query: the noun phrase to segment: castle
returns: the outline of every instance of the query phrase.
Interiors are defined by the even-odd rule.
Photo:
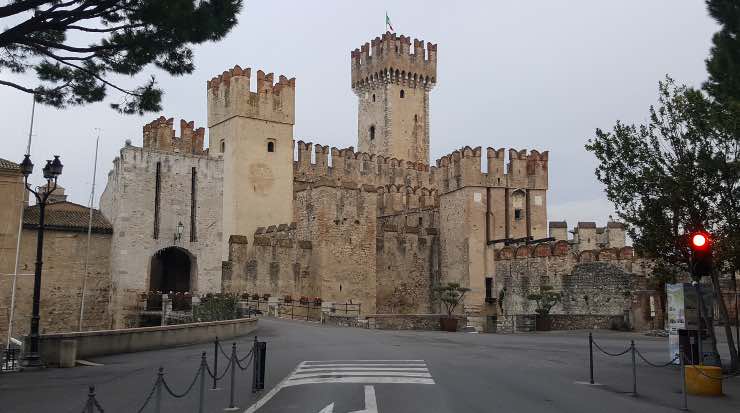
[[[320,297],[325,301],[362,303],[362,313],[431,313],[439,310],[432,289],[441,283],[457,282],[471,289],[463,309],[472,321],[505,310],[493,302],[512,277],[502,275],[509,245],[539,244],[527,257],[542,256],[544,245],[553,250],[554,241],[569,239],[563,222],[547,222],[548,151],[463,147],[429,165],[430,93],[437,82],[437,45],[387,32],[351,52],[351,87],[358,99],[357,148],[338,149],[293,139],[296,80],[236,66],[207,81],[209,144],[204,150],[204,129],[181,120],[179,137],[175,136],[172,119],[159,118],[144,127],[143,147],[125,146],[114,163],[100,208],[119,232],[113,239],[112,278],[116,286],[113,307],[132,308],[136,293],[151,289],[172,289],[191,292],[242,291],[263,294]],[[566,255],[576,264],[581,252],[624,247],[624,228],[615,222],[600,230],[592,223],[581,223]],[[631,250],[613,253],[613,260],[632,260]],[[531,311],[512,297],[509,311]],[[481,157],[487,157],[487,170],[481,171]],[[122,316],[116,324],[123,325],[126,312],[116,312]],[[184,230],[180,238],[175,237],[178,225]]]
[[[146,291],[169,291],[196,294],[227,291],[299,297],[320,297],[324,302],[361,304],[362,314],[428,314],[440,311],[433,289],[450,281],[471,288],[461,309],[470,324],[481,329],[488,315],[531,314],[535,310],[527,295],[548,284],[563,293],[564,301],[555,308],[555,313],[613,316],[632,310],[638,320],[646,320],[646,300],[652,293],[645,285],[650,266],[626,247],[623,224],[612,222],[599,229],[592,223],[579,223],[570,239],[565,222],[547,221],[548,151],[463,147],[429,164],[430,94],[437,82],[437,45],[387,32],[351,52],[351,87],[358,99],[357,151],[352,147],[340,149],[294,139],[296,80],[236,66],[207,81],[208,147],[204,148],[205,129],[181,120],[177,137],[173,119],[161,117],[144,126],[142,147],[127,142],[114,161],[99,207],[111,226],[109,312],[113,328],[137,325],[139,296]]]

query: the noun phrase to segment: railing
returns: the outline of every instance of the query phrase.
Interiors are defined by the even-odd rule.
[[[236,401],[236,387],[237,371],[246,371],[252,364],[252,394],[264,390],[266,359],[266,342],[259,342],[256,336],[252,346],[247,354],[241,357],[237,354],[237,343],[232,343],[230,352],[225,352],[218,339],[214,341],[213,360],[213,370],[209,364],[206,352],[202,352],[200,363],[193,376],[192,380],[184,391],[178,392],[173,389],[166,379],[166,373],[163,367],[159,367],[152,387],[144,399],[143,403],[136,412],[141,413],[150,405],[155,412],[160,412],[163,398],[167,396],[177,399],[186,397],[197,388],[198,395],[197,399],[198,407],[190,411],[205,412],[205,406],[207,382],[212,379],[212,390],[218,390],[219,381],[228,380],[229,391],[228,406],[225,410],[237,410]],[[103,406],[97,398],[95,386],[91,385],[88,389],[88,394],[81,413],[104,413]],[[223,355],[228,361],[224,370],[219,373],[219,354]]]
[[[361,314],[361,304],[345,303],[344,304],[338,303],[334,303],[331,312],[334,313],[340,312],[338,313],[348,315],[351,313],[358,316]]]
[[[2,358],[0,361],[0,372],[17,371],[19,367],[18,363],[20,354],[20,348],[5,348],[2,353]]]
[[[288,303],[278,303],[277,307],[278,317],[281,317],[293,319],[300,319],[308,321],[319,321],[321,317],[321,305],[314,304],[310,303],[306,304],[296,303],[292,301]]]

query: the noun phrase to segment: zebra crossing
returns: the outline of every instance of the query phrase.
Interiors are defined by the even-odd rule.
[[[284,387],[312,384],[341,383],[384,384],[436,384],[424,360],[324,360],[322,361],[305,361],[299,364],[295,371],[287,379],[284,383]]]

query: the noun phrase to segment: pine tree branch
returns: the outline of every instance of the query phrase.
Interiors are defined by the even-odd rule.
[[[72,29],[87,32],[100,32],[98,33],[111,32],[125,29],[134,28],[145,27],[145,24],[128,24],[130,25],[125,25],[109,28],[101,29],[89,28],[80,26],[72,25],[67,26],[68,29]]]
[[[11,87],[24,92],[32,94],[36,92],[32,89],[24,87],[15,83],[10,82],[6,81],[0,80],[0,85],[3,85]]]

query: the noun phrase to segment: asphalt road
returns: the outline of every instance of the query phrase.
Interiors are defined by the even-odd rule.
[[[327,327],[301,322],[264,318],[259,321],[258,337],[268,343],[266,390],[255,396],[251,394],[251,370],[237,370],[235,400],[239,412],[319,413],[464,412],[675,412],[682,404],[678,368],[653,368],[639,361],[637,373],[638,397],[632,396],[632,375],[630,355],[619,357],[596,356],[596,387],[580,383],[588,381],[588,360],[586,332],[558,332],[504,335],[431,332],[385,331]],[[99,400],[106,413],[137,413],[152,388],[158,366],[164,367],[165,377],[175,392],[181,392],[191,383],[198,368],[201,352],[206,351],[212,364],[213,345],[198,345],[164,350],[103,357],[91,360],[104,366],[0,374],[0,412],[82,412],[89,384],[95,384]],[[608,351],[622,351],[632,338],[646,359],[656,363],[668,362],[667,339],[628,333],[597,331],[593,336]],[[689,409],[700,412],[740,412],[740,377],[725,381],[725,396],[718,398],[688,397]],[[197,412],[198,382],[191,393],[182,399],[164,398],[161,412]],[[206,392],[206,412],[220,412],[229,404],[228,375],[219,384],[220,390]],[[247,336],[238,340],[238,353],[243,356],[255,337]],[[155,412],[152,401],[143,412]],[[218,370],[224,371],[223,356]]]

